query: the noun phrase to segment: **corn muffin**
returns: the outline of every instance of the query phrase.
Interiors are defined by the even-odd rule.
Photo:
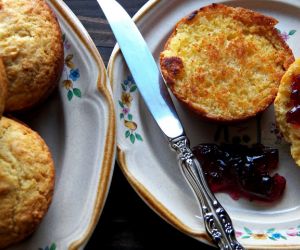
[[[282,78],[279,88],[274,104],[275,108],[275,112],[277,124],[285,140],[291,144],[291,154],[296,163],[296,164],[300,166],[300,59],[297,59],[289,68],[286,72]]]
[[[3,58],[7,76],[9,82],[8,89],[8,96],[5,107],[6,111],[15,111],[27,109],[38,103],[48,95],[58,83],[63,67],[63,46],[61,30],[54,14],[44,0],[0,0],[0,56]]]
[[[7,87],[8,83],[6,74],[4,64],[3,65],[3,61],[0,57],[0,119],[1,117],[5,107],[6,98],[7,92]]]
[[[22,124],[2,116],[0,123],[0,249],[7,247],[22,240],[31,234],[37,227],[46,213],[52,199],[55,173],[53,161],[49,150],[42,138],[38,134]]]
[[[183,103],[201,116],[210,120],[225,122],[241,121],[254,116],[263,111],[274,101],[281,78],[288,66],[295,60],[291,50],[274,27],[278,23],[275,19],[247,9],[231,7],[219,4],[213,4],[195,11],[178,22],[166,43],[160,55],[160,65],[163,76],[174,95]]]

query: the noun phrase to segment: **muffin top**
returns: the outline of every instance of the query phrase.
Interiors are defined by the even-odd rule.
[[[63,65],[63,46],[61,30],[54,14],[44,0],[0,0],[0,55],[3,59],[9,84],[8,87],[8,96],[6,104],[6,111],[13,111],[27,109],[31,107],[47,96],[56,85],[60,77]]]
[[[174,95],[191,109],[205,118],[216,121],[229,122],[247,119],[266,109],[273,101],[276,96],[281,77],[290,64],[295,60],[291,50],[274,27],[277,22],[274,18],[265,16],[259,13],[242,8],[235,8],[219,4],[212,4],[192,13],[178,22],[166,43],[164,49],[160,55],[160,64],[163,76]]]
[[[23,239],[33,232],[44,216],[48,208],[52,198],[54,185],[54,176],[55,172],[52,158],[48,148],[44,141],[38,134],[27,127],[13,120],[3,117],[0,121],[0,249],[6,247]]]

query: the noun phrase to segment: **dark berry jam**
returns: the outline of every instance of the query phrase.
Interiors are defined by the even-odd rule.
[[[215,144],[201,144],[193,148],[193,152],[199,161],[204,171],[205,176],[209,186],[213,192],[226,192],[230,194],[233,199],[238,199],[242,197],[248,198],[249,200],[274,201],[278,200],[282,196],[286,183],[286,179],[278,174],[271,176],[269,172],[277,168],[279,158],[277,149],[266,147],[260,144],[256,144],[251,147],[238,144],[223,144],[219,146]]]
[[[293,77],[293,81],[291,85],[290,102],[291,107],[289,111],[287,112],[286,117],[286,121],[294,125],[300,125],[300,75],[298,75]]]
[[[287,112],[286,117],[286,121],[289,123],[296,125],[300,125],[300,105],[296,105],[298,106],[295,106]]]

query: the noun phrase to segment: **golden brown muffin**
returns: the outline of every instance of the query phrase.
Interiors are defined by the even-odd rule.
[[[61,30],[55,16],[50,8],[44,0],[0,0],[0,55],[3,58],[6,69],[7,77],[9,81],[7,102],[5,107],[6,111],[16,111],[30,108],[48,95],[58,83],[63,67],[63,46]]]
[[[286,72],[282,78],[276,98],[274,104],[275,108],[275,112],[277,124],[284,137],[287,142],[291,143],[291,154],[296,163],[296,164],[300,166],[300,126],[298,125],[287,122],[287,113],[295,106],[290,98],[292,89],[292,85],[295,81],[295,77],[300,77],[300,59],[297,59],[289,68]],[[300,83],[300,78],[298,79],[299,83]]]
[[[169,87],[175,96],[188,107],[205,118],[216,121],[228,122],[239,121],[252,117],[266,109],[273,101],[276,96],[281,77],[290,64],[295,60],[291,50],[278,33],[274,26],[278,22],[274,18],[265,16],[259,13],[242,8],[235,8],[219,4],[213,4],[196,11],[179,21],[168,39],[160,56],[160,64],[163,75]]]
[[[4,65],[2,60],[0,57],[0,119],[1,117],[5,107],[6,98],[7,94],[7,87],[8,83],[6,74]]]
[[[0,121],[0,249],[4,248],[12,244],[19,242],[31,234],[38,226],[47,211],[52,199],[55,173],[53,161],[48,147],[40,136],[29,128],[13,120],[3,117]]]

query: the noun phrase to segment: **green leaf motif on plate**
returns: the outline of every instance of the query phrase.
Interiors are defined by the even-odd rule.
[[[130,92],[132,92],[136,91],[137,87],[135,84],[134,87],[133,85],[130,89]]]
[[[294,29],[289,31],[289,32],[278,30],[280,29],[276,29],[283,40],[286,41],[292,36],[296,33],[296,29],[295,31]]]
[[[288,36],[294,35],[296,32],[296,30],[290,30],[288,34],[290,35]]]
[[[38,250],[56,250],[57,248],[56,244],[54,243],[53,243],[49,246],[51,247],[47,246],[44,248],[38,248]]]
[[[240,237],[243,239],[247,239],[251,237],[252,236],[247,235]]]
[[[76,88],[74,88],[73,91],[74,95],[80,98],[81,98],[81,93],[80,89]]]
[[[128,138],[131,134],[129,130],[128,129],[125,133],[125,137]]]
[[[118,102],[121,108],[124,108],[124,104],[119,100]]]
[[[130,134],[130,140],[133,145],[135,141],[135,136],[132,134]]]
[[[56,250],[56,244],[54,243],[52,243],[51,247],[50,245],[50,250]]]
[[[71,101],[73,97],[73,93],[70,89],[67,94],[68,100]]]
[[[135,136],[137,140],[142,141],[143,141],[142,136],[140,134],[136,133],[135,132]]]
[[[252,235],[253,234],[251,230],[245,227],[244,228],[245,232],[250,235]]]
[[[273,233],[275,230],[275,228],[271,228],[267,230],[267,233]]]
[[[128,114],[128,120],[131,121],[133,120],[133,115],[132,114]]]

